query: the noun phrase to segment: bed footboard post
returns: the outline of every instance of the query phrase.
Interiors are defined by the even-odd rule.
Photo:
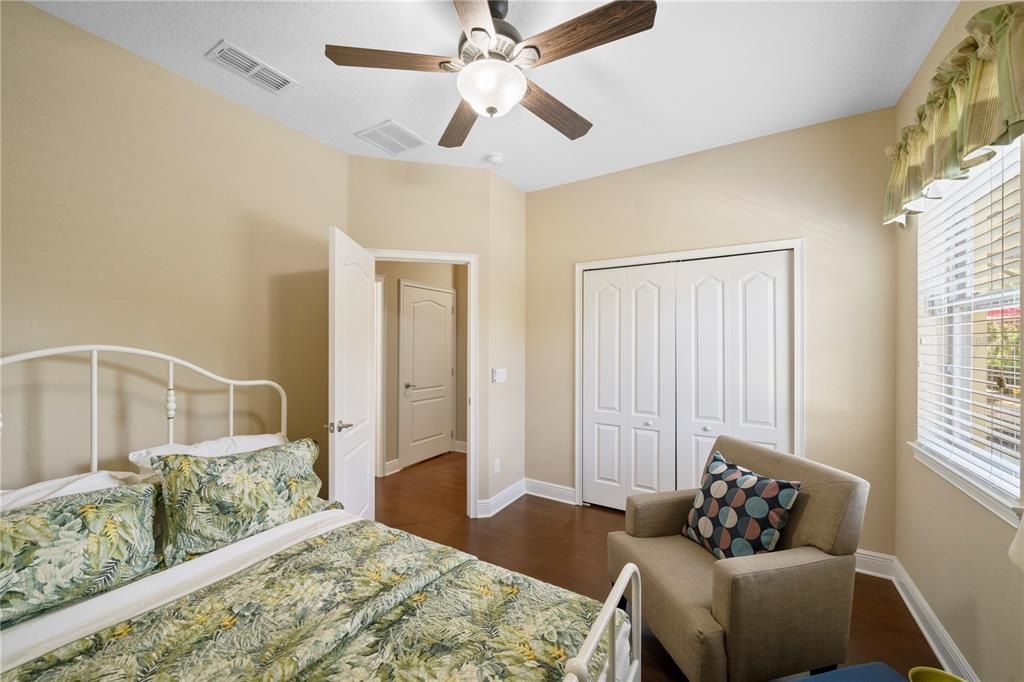
[[[176,399],[174,387],[174,362],[168,362],[168,385],[166,395],[166,410],[168,434],[168,443],[174,443],[174,421],[176,413]]]
[[[98,469],[99,430],[98,421],[99,400],[98,387],[98,350],[92,350],[90,354],[90,471],[95,473]]]
[[[617,675],[615,646],[616,642],[615,615],[620,601],[628,585],[631,594],[630,639],[630,666],[622,680],[633,682],[640,679],[640,653],[642,626],[642,605],[641,580],[638,567],[632,563],[627,563],[622,569],[582,645],[576,655],[566,663],[566,673],[562,682],[586,682],[590,681],[589,664],[602,637],[607,637],[608,654],[606,654],[605,677],[606,682],[620,679]]]
[[[631,590],[632,600],[630,604],[631,630],[630,634],[631,638],[630,658],[631,666],[630,670],[632,679],[640,680],[640,675],[642,632],[642,587],[639,570],[633,563],[627,565],[632,566],[635,573],[631,574]],[[633,669],[635,665],[635,677],[633,677]]]

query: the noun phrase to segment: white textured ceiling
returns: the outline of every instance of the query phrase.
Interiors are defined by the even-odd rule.
[[[654,29],[530,71],[528,76],[595,124],[589,134],[573,143],[520,107],[501,119],[478,120],[462,149],[444,149],[431,144],[399,155],[403,160],[480,167],[486,153],[503,152],[505,161],[496,172],[523,190],[531,191],[895,104],[954,9],[956,2],[660,2]],[[214,90],[239,103],[352,154],[388,157],[352,133],[391,118],[433,143],[439,138],[458,102],[454,75],[336,67],[323,56],[324,43],[438,54],[454,54],[460,32],[452,2],[237,2],[36,2],[40,8]],[[276,96],[203,57],[223,38],[299,81],[298,86]],[[509,19],[526,37],[601,3],[510,1]]]

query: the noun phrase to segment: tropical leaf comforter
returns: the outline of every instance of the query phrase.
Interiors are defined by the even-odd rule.
[[[565,662],[579,649],[601,606],[597,601],[475,559],[467,554],[373,522],[358,521],[294,545],[221,580],[154,609],[70,643],[4,673],[1,680],[195,680],[288,679],[309,680],[562,679]],[[591,673],[597,673],[604,660],[603,648],[595,657]]]

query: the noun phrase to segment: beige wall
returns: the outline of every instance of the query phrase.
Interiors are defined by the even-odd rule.
[[[435,263],[376,261],[376,274],[384,276],[386,361],[385,366],[386,379],[385,392],[386,409],[385,428],[385,462],[398,460],[398,429],[400,389],[399,356],[400,321],[400,283],[402,279],[433,286],[455,290],[456,316],[456,336],[455,340],[456,370],[453,401],[456,420],[456,440],[465,440],[466,409],[466,379],[465,352],[467,340],[465,320],[460,319],[460,313],[465,314],[463,299],[467,293],[465,272],[468,266]],[[461,423],[463,429],[460,434],[457,426]]]
[[[525,354],[524,333],[525,320],[524,289],[513,285],[525,275],[525,195],[486,170],[391,161],[354,156],[350,160],[348,233],[367,248],[393,248],[472,253],[479,255],[478,365],[481,371],[477,383],[480,399],[478,407],[479,448],[477,478],[479,498],[489,498],[514,482],[514,473],[523,471],[523,439],[514,435],[522,422],[525,378],[521,368],[516,375],[517,364]],[[509,367],[509,381],[504,384],[490,385],[489,367]],[[495,474],[495,460],[500,460],[501,474]]]
[[[535,193],[527,196],[527,476],[564,485],[574,484],[573,425],[573,371],[574,263],[582,261],[790,238],[805,239],[806,295],[806,452],[810,458],[862,475],[872,484],[862,546],[884,552],[892,552],[895,485],[893,376],[894,372],[894,234],[878,224],[887,168],[881,149],[892,138],[893,110],[883,110],[704,152]]]
[[[526,376],[525,369],[526,347],[526,203],[524,194],[492,174],[490,181],[490,215],[491,265],[487,307],[490,312],[490,334],[488,342],[489,367],[507,369],[507,382],[491,385],[489,408],[490,439],[489,444],[491,487],[489,492],[492,496],[523,478],[525,471],[525,398]],[[499,459],[502,471],[496,472],[493,465]]]
[[[1024,679],[1024,574],[1010,562],[1007,551],[1013,536],[1013,528],[917,461],[906,443],[916,438],[916,310],[917,224],[912,217],[906,229],[892,227],[897,239],[897,430],[896,435],[897,479],[900,491],[895,508],[895,554],[982,681]],[[964,3],[958,8],[898,104],[891,142],[898,139],[898,128],[915,122],[914,110],[926,97],[931,76],[944,55],[965,36],[964,25],[972,14],[990,3]]]
[[[322,438],[320,426],[326,421],[327,293],[327,226],[346,222],[349,163],[347,156],[21,2],[2,4],[3,207],[3,350],[10,353],[69,343],[108,343],[146,347],[177,355],[228,376],[277,378],[291,398],[289,436]],[[68,473],[88,467],[88,365],[61,362],[5,372],[3,488]],[[134,372],[105,372],[101,453],[106,466],[123,466],[126,450],[164,442],[163,365],[129,363]],[[226,433],[226,396],[185,391],[185,386],[213,389],[180,373],[178,440],[196,440]],[[277,430],[276,404],[266,395],[256,395],[250,412],[247,394],[240,396],[239,432]],[[24,387],[44,382],[53,390],[42,393]],[[208,409],[221,410],[217,419],[200,418]]]
[[[52,345],[105,342],[163,350],[230,376],[274,378],[284,385],[290,400],[289,436],[322,438],[327,388],[327,226],[339,225],[366,247],[465,252],[479,255],[479,496],[486,498],[508,485],[506,473],[523,470],[522,441],[504,437],[522,425],[523,287],[499,295],[500,310],[491,312],[491,279],[504,288],[525,270],[525,195],[485,171],[350,157],[229,101],[208,90],[24,3],[2,3],[3,194],[2,243],[3,353],[8,354]],[[82,470],[88,463],[88,365],[63,362],[4,372],[5,435],[0,485],[7,487]],[[164,442],[162,366],[129,364],[125,371],[103,370],[109,388],[102,401],[102,465],[122,467],[128,450]],[[179,441],[224,435],[226,397],[179,375]],[[239,432],[277,429],[276,405],[270,394],[240,399]],[[491,358],[512,370],[509,383],[496,387],[492,416],[487,367]],[[493,475],[495,457],[502,460],[502,475]]]

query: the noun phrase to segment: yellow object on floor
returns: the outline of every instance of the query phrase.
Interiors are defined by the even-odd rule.
[[[965,682],[962,678],[942,670],[930,667],[921,666],[913,668],[909,671],[909,678],[910,682]]]

